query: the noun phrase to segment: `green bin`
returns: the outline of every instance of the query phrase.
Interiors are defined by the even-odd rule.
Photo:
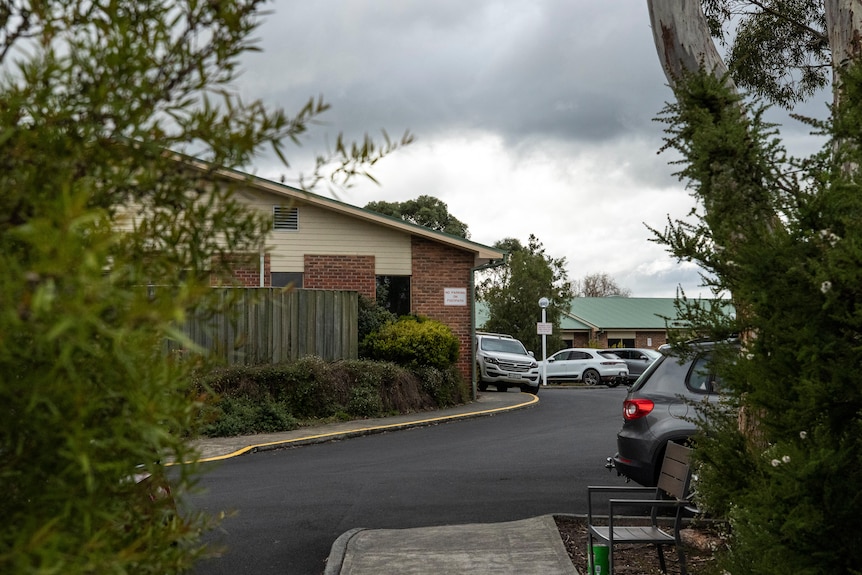
[[[607,575],[609,572],[609,562],[608,545],[592,545],[590,549],[590,543],[588,543],[587,557],[588,561],[587,571],[588,575]]]

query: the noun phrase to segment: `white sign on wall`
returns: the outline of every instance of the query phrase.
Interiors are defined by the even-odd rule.
[[[467,288],[444,288],[444,306],[467,306]]]

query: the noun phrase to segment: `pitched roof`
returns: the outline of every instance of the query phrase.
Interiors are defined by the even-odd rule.
[[[591,330],[667,330],[666,318],[676,319],[678,314],[674,303],[676,298],[599,297],[577,297],[572,300],[569,311],[562,314],[560,320],[560,329],[577,331]],[[477,301],[476,310],[476,324],[480,326],[489,318],[487,303]]]
[[[236,170],[224,168],[215,168],[203,161],[195,159],[186,159],[188,164],[204,172],[213,173],[230,181],[243,184],[281,197],[288,201],[298,201],[313,205],[385,227],[395,229],[411,235],[416,236],[474,253],[477,264],[503,259],[507,251],[481,244],[456,236],[437,231],[430,228],[385,215],[336,200]]]
[[[663,330],[667,328],[666,318],[677,318],[677,310],[674,304],[675,298],[600,297],[579,297],[573,299],[569,311],[564,313],[569,320],[578,324],[600,330],[615,329],[650,329]],[[571,329],[584,329],[584,327],[572,327]],[[564,322],[561,327],[567,328]]]

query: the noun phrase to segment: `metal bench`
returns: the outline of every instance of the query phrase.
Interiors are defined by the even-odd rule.
[[[667,545],[675,545],[679,560],[680,575],[686,575],[685,557],[680,537],[682,519],[686,508],[691,508],[691,502],[687,499],[689,494],[691,449],[669,441],[666,448],[657,487],[617,486],[588,486],[588,549],[592,550],[594,540],[608,545],[609,575],[614,574],[614,546],[620,544],[652,544],[656,546],[662,573],[667,573],[663,547]],[[607,516],[593,516],[593,497],[599,494],[609,495]],[[618,513],[620,509],[629,510],[633,508],[650,509],[649,517],[637,522],[631,520],[631,515],[624,518]],[[659,524],[659,509],[669,509],[674,512],[667,527]],[[617,493],[626,494],[623,498],[613,497]],[[596,519],[601,519],[606,525],[596,524]]]

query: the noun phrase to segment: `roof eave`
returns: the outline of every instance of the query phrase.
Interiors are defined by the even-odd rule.
[[[214,172],[220,177],[236,182],[240,182],[274,194],[332,210],[385,227],[471,252],[474,254],[474,264],[479,265],[504,258],[506,251],[440,232],[425,227],[358,207],[256,176],[229,169],[219,168],[213,169],[204,162],[197,161],[191,164],[198,169]]]

